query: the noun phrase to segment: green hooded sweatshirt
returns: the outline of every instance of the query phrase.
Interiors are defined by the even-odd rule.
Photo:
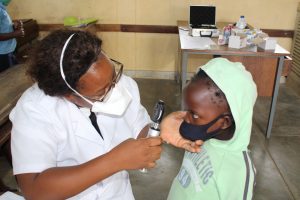
[[[211,59],[206,65],[201,67],[206,73],[224,93],[229,105],[235,122],[236,128],[233,136],[230,140],[224,141],[215,139],[211,139],[205,142],[200,152],[196,153],[185,152],[185,154],[181,168],[177,176],[174,180],[171,189],[167,200],[247,200],[252,199],[254,184],[255,186],[255,167],[249,155],[249,151],[247,148],[250,138],[252,123],[253,108],[257,97],[257,93],[256,86],[250,74],[241,63],[234,63],[222,58]]]

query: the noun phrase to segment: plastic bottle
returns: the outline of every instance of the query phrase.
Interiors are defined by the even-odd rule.
[[[240,16],[240,18],[236,25],[237,28],[241,29],[245,29],[247,24],[244,16],[242,16],[244,15]]]
[[[231,30],[230,30],[229,26],[225,26],[223,29],[223,34],[224,38],[223,38],[225,42],[225,44],[228,44],[229,38],[231,34]]]

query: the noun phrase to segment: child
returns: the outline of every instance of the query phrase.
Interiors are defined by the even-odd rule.
[[[184,91],[184,100],[186,112],[176,112],[171,114],[162,121],[161,128],[161,135],[164,140],[176,146],[180,146],[175,141],[179,141],[180,135],[182,140],[186,139],[192,141],[202,140],[204,142],[199,153],[187,152],[186,150],[181,168],[177,176],[174,180],[168,198],[170,200],[189,200],[193,199],[216,200],[222,199],[227,200],[244,200],[252,198],[253,190],[255,183],[255,169],[247,148],[250,138],[252,122],[253,107],[257,96],[256,86],[250,74],[241,63],[234,63],[222,58],[217,58],[212,60],[202,67],[194,76]],[[172,123],[172,127],[168,126]]]

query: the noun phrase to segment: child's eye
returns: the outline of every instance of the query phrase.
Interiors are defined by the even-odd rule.
[[[194,119],[198,119],[200,117],[196,114],[192,114],[192,116]]]
[[[189,112],[191,115],[193,119],[198,119],[199,117],[200,116],[196,114],[192,111],[189,111]]]

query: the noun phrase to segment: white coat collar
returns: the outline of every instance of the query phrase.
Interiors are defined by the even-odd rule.
[[[73,130],[75,134],[77,136],[95,143],[102,145],[105,143],[99,134],[93,126],[89,118],[89,117],[82,113],[76,105],[72,103],[67,100],[68,102],[69,110],[71,111],[70,115],[72,123]]]

